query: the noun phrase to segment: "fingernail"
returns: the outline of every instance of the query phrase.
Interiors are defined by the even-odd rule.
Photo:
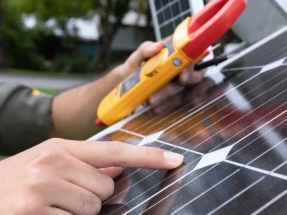
[[[150,99],[150,103],[151,105],[155,105],[159,103],[161,101],[161,97],[158,95],[153,95]]]
[[[175,153],[167,151],[163,153],[164,158],[170,162],[171,162],[177,165],[178,166],[182,164],[183,162],[184,156],[180,154]]]
[[[189,83],[190,81],[190,74],[187,72],[183,74],[183,82],[185,83]]]
[[[153,50],[157,49],[162,45],[161,42],[156,42],[154,43],[149,47],[151,51],[155,51]]]

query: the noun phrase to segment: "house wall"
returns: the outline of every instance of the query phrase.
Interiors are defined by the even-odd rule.
[[[153,28],[148,28],[150,29],[135,27],[128,26],[124,27],[121,27],[116,34],[113,41],[111,46],[113,51],[133,51],[137,49],[141,43],[142,43],[147,40],[149,40],[156,41],[155,36]]]

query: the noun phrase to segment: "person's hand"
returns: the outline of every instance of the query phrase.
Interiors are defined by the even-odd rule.
[[[194,66],[193,64],[183,70],[180,74],[178,78],[178,83],[174,83],[172,82],[168,84],[163,88],[152,96],[150,98],[148,101],[149,104],[155,105],[159,103],[164,100],[176,91],[183,85],[195,84],[200,82],[203,78],[205,74],[206,70],[200,71],[194,71]],[[142,43],[136,51],[132,53],[132,55],[128,58],[124,64],[122,69],[120,71],[122,75],[121,77],[124,79],[134,72],[141,64],[144,60],[153,56],[157,54],[164,46],[166,40],[158,42],[153,42],[149,41]]]
[[[96,214],[100,212],[101,208],[101,203],[112,195],[114,191],[114,183],[113,178],[117,177],[122,171],[121,167],[133,167],[157,169],[172,169],[181,165],[183,161],[183,156],[166,151],[158,148],[134,146],[119,142],[83,142],[71,141],[60,139],[51,139],[28,150],[0,162],[0,191],[1,195],[0,210],[1,214],[37,214],[46,215],[50,214],[57,215],[80,214]]]

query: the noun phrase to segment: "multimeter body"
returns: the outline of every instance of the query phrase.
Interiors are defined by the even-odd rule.
[[[101,102],[97,110],[98,121],[102,124],[109,126],[124,118],[133,112],[139,105],[144,103],[149,97],[168,83],[187,67],[200,61],[208,54],[207,48],[218,40],[224,33],[228,31],[232,24],[235,22],[247,5],[246,0],[214,0],[206,5],[205,9],[201,11],[193,17],[187,17],[183,22],[178,25],[173,34],[167,40],[163,49],[157,54],[145,62],[131,75],[125,80],[116,86]]]

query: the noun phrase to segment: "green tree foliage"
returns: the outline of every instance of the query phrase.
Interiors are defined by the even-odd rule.
[[[92,64],[88,65],[90,71],[95,64],[98,68],[101,71],[107,68],[110,62],[111,48],[111,44],[115,34],[121,25],[124,17],[129,10],[136,10],[144,14],[148,10],[147,5],[147,1],[143,0],[73,0],[66,1],[54,0],[0,0],[5,2],[5,13],[2,31],[5,40],[7,55],[9,66],[33,69],[40,69],[43,64],[43,60],[37,51],[40,47],[35,47],[43,41],[42,37],[49,37],[54,34],[56,28],[62,30],[61,38],[65,47],[75,47],[77,43],[77,30],[76,28],[74,34],[70,35],[67,29],[67,25],[71,18],[76,18],[89,19],[97,13],[100,19],[98,25],[93,26],[100,31],[100,53],[99,58],[95,58]],[[83,65],[92,60],[81,56],[70,56],[71,52],[65,54],[61,53],[59,57],[55,60],[55,64],[53,68],[57,68],[69,72],[74,68],[81,70],[79,65]],[[24,14],[34,15],[37,20],[36,27],[32,29],[25,29],[20,17]],[[46,23],[50,20],[54,20],[55,25],[47,27]],[[0,37],[0,55],[1,53],[1,35]],[[74,61],[76,65],[72,65]],[[35,64],[34,67],[30,65]],[[1,13],[0,20],[1,22]]]
[[[3,47],[5,55],[5,62],[8,68],[9,67],[25,69],[43,69],[43,58],[37,54],[35,44],[34,42],[37,37],[37,33],[31,30],[27,30],[23,24],[21,17],[22,13],[22,9],[18,4],[13,1],[9,0],[2,0],[2,6],[4,10],[2,18],[1,34],[3,39]]]
[[[90,0],[83,1],[75,0],[64,1],[54,0],[44,0],[40,1],[36,0],[25,0],[23,1],[22,2],[22,7],[24,11],[28,13],[32,13],[37,16],[40,20],[47,20],[51,18],[61,19],[65,19],[71,17],[82,17],[86,15],[88,11],[95,8],[99,5],[98,1]]]
[[[100,33],[100,55],[98,59],[94,59],[96,62],[99,70],[103,70],[107,68],[110,60],[110,48],[112,40],[119,27],[121,26],[123,18],[130,8],[130,4],[131,0],[83,0],[85,1],[79,0],[62,1],[54,0],[44,0],[40,1],[36,0],[24,0],[22,1],[24,12],[34,14],[37,18],[39,22],[38,28],[43,26],[43,23],[50,19],[56,20],[56,27],[61,29],[65,33],[64,36],[69,37],[66,27],[68,22],[71,17],[76,18],[89,18],[96,13],[100,15],[99,25],[94,27],[99,29]],[[74,34],[77,30],[76,28]]]
[[[60,29],[63,31],[64,37],[67,33],[67,28],[66,28],[68,21],[72,18],[82,18],[87,17],[90,11],[95,9],[100,6],[99,2],[94,0],[83,0],[85,1],[77,0],[62,1],[56,0],[22,0],[21,3],[23,12],[28,14],[32,14],[36,17],[37,21],[37,28],[48,28],[44,25],[47,21],[52,19],[56,21],[56,25],[51,27]]]
[[[5,69],[6,65],[5,64],[5,59],[4,46],[4,42],[2,30],[4,15],[4,8],[3,1],[0,1],[0,70],[1,70]]]
[[[100,25],[98,26],[100,30],[101,39],[101,43],[100,54],[98,61],[98,68],[99,70],[103,70],[107,69],[109,62],[110,64],[111,52],[111,44],[114,37],[114,36],[119,28],[122,24],[122,20],[130,8],[130,4],[131,0],[105,0],[107,1],[102,1],[102,3],[101,8],[100,6],[98,12],[100,15]],[[113,21],[110,21],[112,17]]]

